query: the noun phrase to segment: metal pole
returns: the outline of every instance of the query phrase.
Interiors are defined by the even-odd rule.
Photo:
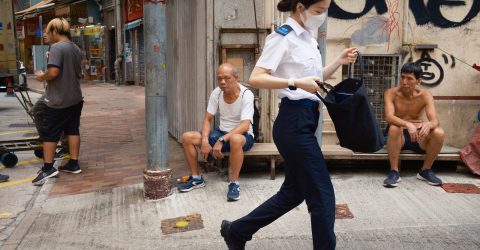
[[[327,40],[326,36],[327,32],[328,12],[327,13],[327,17],[323,24],[318,28],[318,33],[317,37],[318,47],[319,50],[321,55],[323,67],[326,65],[326,50]],[[317,141],[320,147],[321,147],[322,143],[323,127],[323,105],[320,101],[320,112],[317,130],[316,129],[315,136],[317,137]]]
[[[116,59],[121,55],[123,54],[123,46],[122,31],[123,33],[122,21],[121,0],[115,0],[115,11],[116,19],[115,17],[116,24],[115,22],[116,38],[116,53],[115,57]],[[119,69],[119,73],[115,80],[116,81],[116,85],[123,85],[124,81],[123,82],[124,77],[119,77],[123,75],[122,70],[122,66],[125,63],[121,62],[120,65]],[[122,57],[123,59],[122,61],[125,61],[124,57]]]
[[[39,23],[41,34],[40,40],[41,42],[42,60],[42,69],[45,73],[45,53],[44,48],[43,31],[43,19],[42,15],[39,15]]]
[[[326,64],[326,50],[327,40],[326,35],[327,31],[328,15],[328,11],[327,13],[327,17],[323,24],[318,28],[318,33],[317,40],[322,59],[323,66],[327,65]]]
[[[164,1],[160,1],[144,0],[144,12],[145,58],[145,95],[146,117],[147,167],[144,171],[144,197],[148,200],[157,200],[165,197],[171,194],[171,185],[172,171],[168,167],[168,126],[167,103],[166,61],[166,33],[167,29],[166,18],[166,5]]]
[[[41,48],[42,54],[41,52],[42,67],[42,71],[44,72],[46,71],[45,62],[45,54],[44,47],[43,30],[43,19],[42,15],[39,15],[39,23],[41,34],[40,40],[41,42]],[[43,82],[44,88],[46,88],[46,84],[47,84],[45,80]]]

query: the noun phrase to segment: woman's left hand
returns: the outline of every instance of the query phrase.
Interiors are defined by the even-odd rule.
[[[342,65],[348,64],[355,63],[357,56],[357,54],[355,53],[357,50],[356,48],[352,47],[353,48],[348,48],[342,51],[337,60],[339,64],[340,63]]]

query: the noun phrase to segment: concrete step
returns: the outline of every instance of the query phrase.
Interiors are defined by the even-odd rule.
[[[335,131],[335,128],[332,120],[329,118],[325,119],[324,117],[323,122],[323,130],[326,131]]]
[[[336,132],[331,130],[323,130],[322,135],[322,145],[338,145],[339,143],[338,139],[336,135]]]
[[[323,106],[322,110],[323,114],[323,119],[330,119],[330,117],[327,109],[326,106]]]

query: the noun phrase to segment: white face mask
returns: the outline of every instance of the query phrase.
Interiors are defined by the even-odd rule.
[[[319,15],[314,15],[309,12],[306,8],[304,8],[304,12],[300,15],[302,21],[306,29],[311,30],[315,30],[319,28],[325,21],[327,16],[327,14],[326,12]]]

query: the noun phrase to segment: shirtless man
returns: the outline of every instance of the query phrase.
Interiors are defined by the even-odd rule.
[[[407,63],[401,68],[400,86],[386,90],[384,95],[385,109],[385,119],[389,125],[387,129],[388,133],[387,146],[389,154],[390,166],[390,171],[387,178],[384,182],[384,187],[396,187],[401,180],[398,167],[400,151],[404,149],[412,150],[418,153],[426,154],[422,168],[417,174],[417,178],[426,182],[431,185],[439,186],[443,183],[439,178],[435,176],[431,168],[434,161],[443,146],[444,138],[444,130],[439,127],[439,122],[435,108],[432,94],[427,90],[420,88],[421,78],[423,73],[421,68],[418,64],[412,63]],[[424,110],[428,119],[426,122],[420,118]]]

